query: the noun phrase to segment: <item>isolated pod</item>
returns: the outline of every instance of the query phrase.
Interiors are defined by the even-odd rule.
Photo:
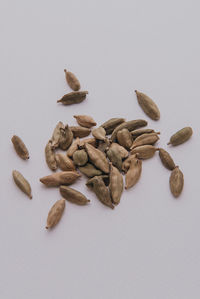
[[[125,184],[125,189],[128,189],[134,186],[138,181],[141,175],[142,169],[142,161],[136,158],[136,159],[131,161],[130,166],[126,174],[125,178],[126,186]]]
[[[63,171],[71,171],[75,170],[75,166],[73,162],[69,157],[64,154],[59,153],[55,155],[56,161],[59,168]]]
[[[31,188],[31,187],[29,183],[19,171],[15,170],[14,170],[12,174],[13,174],[13,177],[14,181],[20,190],[26,194],[31,199],[32,199]]]
[[[131,149],[133,149],[140,146],[145,145],[154,145],[159,139],[158,135],[156,134],[158,133],[152,133],[148,134],[144,134],[136,138],[133,143],[131,147]]]
[[[64,125],[60,120],[56,126],[53,132],[51,140],[52,140],[52,148],[58,148],[59,146],[60,141],[61,129],[63,129],[64,131],[65,127]]]
[[[44,177],[40,179],[40,182],[47,186],[48,187],[57,187],[61,185],[68,185],[72,184],[81,176],[78,172],[74,171],[62,171],[64,172],[60,172],[54,173],[50,175]]]
[[[49,168],[54,171],[57,169],[57,164],[55,156],[54,150],[52,146],[52,142],[50,139],[45,148],[45,154],[46,162]]]
[[[172,158],[169,153],[165,150],[161,148],[159,148],[159,155],[163,165],[168,169],[171,170],[173,170],[176,166]]]
[[[79,125],[87,128],[92,128],[90,127],[96,126],[97,123],[94,120],[91,116],[85,115],[74,115],[74,117]]]
[[[91,163],[93,163],[97,168],[101,170],[105,173],[109,173],[109,165],[108,161],[103,153],[99,150],[95,148],[91,145],[86,143],[85,146],[85,148],[87,152]]]
[[[75,164],[75,165],[80,166],[81,166],[85,165],[88,161],[88,156],[85,150],[83,149],[79,150],[78,150],[74,152],[73,156],[73,160]]]
[[[92,135],[98,140],[105,141],[106,139],[106,132],[104,128],[102,127],[98,127],[100,128],[96,128],[92,130]]]
[[[54,227],[60,220],[64,211],[65,207],[65,199],[60,199],[62,200],[59,200],[53,205],[48,214],[46,228],[47,229]]]
[[[123,178],[121,174],[117,168],[112,165],[112,163],[110,163],[110,169],[109,182],[110,180],[109,186],[112,202],[117,205],[118,204],[119,204],[123,190]]]
[[[186,127],[182,129],[177,132],[173,135],[172,136],[170,139],[170,140],[168,144],[170,144],[174,146],[180,145],[181,144],[187,141],[192,136],[193,132],[192,128],[190,127]]]
[[[132,145],[133,141],[132,136],[128,129],[125,128],[117,132],[117,139],[119,144],[127,149],[131,149],[130,148]]]
[[[141,159],[148,159],[153,157],[155,153],[158,149],[151,145],[141,145],[143,146],[139,146],[131,150],[131,155],[137,154],[138,158]]]
[[[85,166],[79,167],[80,172],[87,176],[87,177],[92,178],[92,177],[102,175],[102,171],[94,167],[91,163],[87,163]]]
[[[80,90],[80,83],[76,76],[71,72],[66,70],[67,69],[64,69],[66,80],[68,84],[72,90],[76,91]]]
[[[135,90],[137,96],[138,102],[144,112],[153,120],[159,120],[160,118],[160,112],[157,106],[153,100],[149,97],[143,93],[140,92],[136,90],[136,92]]]
[[[14,135],[11,140],[15,149],[15,150],[19,157],[23,159],[24,160],[30,159],[29,158],[29,153],[27,148],[24,143],[21,139],[21,138],[15,135]]]
[[[112,133],[115,128],[124,122],[125,122],[125,119],[123,118],[112,118],[102,124],[101,127],[103,127],[105,129],[106,133],[106,135],[108,135]]]
[[[183,189],[184,183],[184,178],[183,174],[177,165],[171,173],[170,178],[170,189],[172,193],[175,198],[179,197]]]
[[[60,132],[59,147],[63,150],[64,150],[68,149],[71,144],[72,144],[73,140],[73,134],[69,126],[67,124],[64,129],[62,128],[61,127]]]
[[[89,203],[87,202],[90,202],[82,193],[72,188],[65,186],[60,186],[60,192],[62,196],[62,197],[71,202],[80,205],[85,205]]]
[[[117,136],[117,132],[125,128],[129,130],[130,131],[132,131],[141,127],[143,127],[147,125],[147,122],[146,121],[141,119],[136,119],[138,120],[133,120],[125,122],[122,123],[113,130],[111,137],[111,141],[115,141],[115,140]]]
[[[88,128],[83,127],[79,126],[70,126],[71,131],[73,132],[73,136],[76,138],[78,137],[80,138],[87,137],[89,134],[90,136],[91,130]]]
[[[61,103],[64,105],[66,105],[77,104],[83,102],[86,98],[87,93],[88,95],[88,91],[73,91],[73,92],[66,94],[60,99],[56,102]]]

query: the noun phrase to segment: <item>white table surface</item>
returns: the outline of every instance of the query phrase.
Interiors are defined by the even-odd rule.
[[[1,136],[0,241],[0,298],[5,299],[124,299],[200,299],[200,223],[199,172],[200,136],[199,131],[200,99],[200,69],[199,56],[200,50],[199,31],[200,23],[199,12],[200,6],[199,1],[174,0],[164,1],[153,0],[97,1],[85,0],[69,1],[16,1],[2,0],[0,6],[0,57],[1,105],[0,110]],[[49,209],[60,196],[57,189],[47,189],[39,183],[39,178],[50,173],[44,159],[44,147],[58,120],[76,125],[73,114],[90,114],[100,124],[110,118],[121,116],[127,119],[146,118],[151,128],[161,131],[160,146],[168,149],[185,176],[184,190],[180,198],[176,200],[171,195],[168,183],[170,172],[161,165],[158,155],[143,163],[143,172],[139,183],[129,191],[124,192],[120,205],[113,211],[103,206],[86,187],[84,178],[74,185],[91,199],[91,205],[80,207],[66,202],[66,209],[62,219],[53,231],[45,231],[45,223]],[[67,107],[57,104],[57,100],[70,90],[64,79],[64,67],[72,71],[79,77],[83,90],[89,90],[87,100],[81,104]],[[155,100],[161,110],[161,119],[157,122],[148,119],[137,104],[134,89],[144,91]],[[169,148],[166,144],[173,132],[187,125],[194,127],[194,135],[190,141],[178,147]],[[31,183],[33,191],[33,201],[28,200],[15,186],[12,179],[12,169],[20,170]],[[14,133],[22,137],[30,150],[30,160],[25,162],[15,154],[10,139]]]

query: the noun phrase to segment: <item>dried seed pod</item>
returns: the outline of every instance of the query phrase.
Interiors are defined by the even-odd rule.
[[[151,145],[141,145],[143,146],[139,146],[131,150],[131,155],[133,154],[137,154],[139,159],[148,159],[153,157],[155,153],[158,149]]]
[[[88,156],[85,150],[83,149],[79,150],[78,150],[74,152],[73,156],[73,160],[75,164],[75,165],[80,166],[84,166],[88,161]]]
[[[77,150],[80,143],[80,140],[78,136],[73,142],[69,148],[67,152],[67,156],[70,157],[72,157],[74,152]]]
[[[85,115],[76,115],[72,116],[77,120],[77,123],[81,126],[88,128],[90,128],[97,125],[97,124],[91,116]]]
[[[124,121],[125,123],[125,119],[123,118],[112,118],[110,119],[101,125],[101,127],[103,127],[105,129],[106,133],[106,135],[112,134],[112,133],[116,127],[123,123]]]
[[[59,200],[53,205],[48,214],[47,221],[46,229],[48,229],[54,227],[60,220],[62,216],[63,212],[65,208],[65,199],[60,199],[62,200]]]
[[[61,103],[64,105],[67,105],[76,104],[80,103],[86,99],[86,95],[88,94],[88,91],[74,91],[64,95],[61,99],[56,102]]]
[[[145,134],[155,133],[156,132],[152,129],[146,129],[142,128],[144,129],[139,129],[131,131],[131,136],[132,134],[133,139],[135,139],[139,136]]]
[[[125,184],[125,189],[128,189],[134,186],[138,181],[141,175],[142,169],[142,161],[136,158],[134,159],[136,160],[132,160],[128,171],[127,172],[125,178],[126,186]]]
[[[124,122],[115,128],[112,133],[111,137],[111,141],[114,141],[115,140],[117,136],[117,132],[125,128],[129,130],[130,131],[132,131],[138,128],[143,127],[147,125],[147,122],[145,120],[139,119],[137,120],[133,120],[125,122]]]
[[[179,197],[183,189],[184,183],[184,178],[183,174],[177,165],[171,173],[170,180],[170,188],[172,193],[175,198]]]
[[[73,162],[69,157],[64,154],[59,153],[55,155],[55,157],[58,167],[63,171],[71,171],[75,170],[75,166]]]
[[[173,170],[176,166],[172,158],[168,152],[161,148],[157,149],[159,150],[159,155],[163,165],[168,169],[171,170]]]
[[[144,112],[153,120],[159,120],[160,118],[160,112],[157,106],[153,100],[143,93],[139,92],[140,91],[135,90],[137,97],[138,102]]]
[[[109,176],[110,182],[109,186],[111,195],[112,202],[117,205],[118,203],[119,205],[120,200],[123,190],[123,178],[121,174],[117,168],[112,165],[112,163],[110,163],[110,174]]]
[[[106,139],[106,132],[104,128],[102,127],[98,127],[100,128],[96,128],[92,130],[92,135],[98,140],[105,141]]]
[[[104,138],[106,139],[103,141],[99,141],[98,143],[98,147],[97,148],[102,152],[105,154],[106,150],[110,147],[110,142],[108,138]]]
[[[104,182],[103,176],[96,176],[92,178],[85,184],[96,194],[96,195],[101,202],[105,205],[111,208],[112,209],[114,209],[114,204],[113,206],[112,201],[111,199],[109,190],[106,186]]]
[[[177,132],[171,137],[169,142],[168,145],[170,144],[174,146],[180,145],[181,144],[185,142],[192,136],[193,132],[192,128],[190,127],[186,127],[182,129]]]
[[[129,154],[127,150],[122,146],[117,143],[115,143],[113,142],[110,147],[110,149],[114,149],[122,159],[123,159],[127,158]]]
[[[70,128],[73,133],[73,136],[76,138],[77,137],[81,138],[86,137],[89,135],[90,135],[91,131],[89,128],[85,128],[80,126],[71,126]]]
[[[57,169],[57,164],[54,151],[52,146],[52,142],[50,139],[45,148],[45,154],[46,162],[50,169],[54,171]]]
[[[117,139],[119,144],[127,149],[131,149],[130,148],[132,145],[133,141],[132,136],[128,129],[125,128],[117,132]]]
[[[78,172],[74,171],[64,171],[62,172],[58,172],[44,177],[40,179],[40,182],[44,184],[48,187],[57,187],[61,185],[68,185],[72,184],[81,176]]]
[[[62,197],[71,202],[80,205],[85,205],[89,203],[87,202],[90,202],[82,193],[72,188],[65,186],[60,186],[60,192],[62,196]]]
[[[76,91],[80,90],[80,83],[79,81],[73,73],[68,71],[65,69],[64,69],[66,80],[68,84],[72,90]]]
[[[80,140],[79,148],[80,146],[80,148],[85,147],[83,146],[87,143],[90,144],[95,147],[97,146],[97,140],[94,138],[87,138]]]
[[[105,173],[109,173],[109,165],[108,161],[103,153],[99,150],[95,148],[91,145],[86,143],[85,146],[85,148],[88,154],[90,160],[97,168],[101,170]]]
[[[73,140],[73,134],[69,126],[67,124],[64,129],[62,128],[60,128],[60,132],[59,147],[63,150],[64,150],[68,149],[71,144],[72,144]]]
[[[122,169],[126,174],[128,170],[129,170],[131,162],[136,159],[138,158],[138,154],[132,154],[134,155],[130,155],[122,164]]]
[[[30,159],[29,158],[29,153],[27,148],[24,143],[21,139],[21,138],[15,135],[14,135],[11,140],[14,146],[15,150],[19,157],[23,159],[24,160]]]
[[[79,167],[80,172],[87,176],[87,177],[92,178],[92,177],[102,175],[102,171],[94,167],[92,164],[88,163],[85,166]]]
[[[12,174],[13,174],[13,177],[14,181],[21,191],[25,193],[30,199],[32,199],[31,188],[31,187],[29,183],[19,171],[15,170],[14,170]]]
[[[52,148],[57,148],[59,147],[60,139],[61,129],[63,129],[64,131],[65,127],[64,125],[60,120],[56,126],[53,132],[52,139],[51,137],[52,143]]]
[[[133,149],[140,146],[145,145],[154,145],[159,139],[158,135],[156,134],[158,133],[152,133],[148,134],[144,134],[136,138],[133,143],[131,147],[131,149]]]
[[[114,166],[118,168],[121,172],[122,166],[122,159],[120,155],[116,149],[114,148],[109,148],[106,153],[107,155],[107,156]]]

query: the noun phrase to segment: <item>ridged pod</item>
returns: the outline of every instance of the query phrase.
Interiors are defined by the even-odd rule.
[[[15,150],[19,157],[23,159],[24,160],[30,159],[29,158],[29,153],[27,148],[23,141],[22,142],[21,138],[15,135],[14,135],[11,140],[15,149]]]
[[[72,188],[65,186],[60,186],[60,192],[63,198],[64,198],[70,202],[74,203],[78,205],[85,205],[89,203],[90,201],[80,192]]]
[[[64,211],[65,207],[65,199],[60,199],[62,200],[59,200],[53,205],[48,214],[47,220],[46,229],[53,228],[60,220]]]
[[[78,172],[74,171],[65,171],[61,172],[58,172],[44,177],[40,179],[40,182],[47,186],[48,187],[57,187],[61,185],[68,185],[72,184],[81,176]]]
[[[75,164],[75,165],[80,166],[84,166],[88,161],[88,156],[85,150],[83,149],[79,150],[78,150],[74,152],[73,156],[73,160]]]
[[[128,189],[134,186],[138,181],[141,175],[142,169],[142,161],[136,158],[135,159],[131,161],[130,166],[126,174],[125,178],[126,186],[125,184],[125,189]]]
[[[125,122],[124,122],[118,126],[114,129],[111,136],[111,140],[112,142],[115,141],[115,140],[117,136],[117,132],[125,128],[129,130],[130,131],[132,131],[141,127],[143,127],[147,125],[147,122],[146,121],[141,119],[136,119],[138,120],[133,120]]]
[[[129,170],[131,162],[138,158],[138,155],[136,154],[132,154],[134,155],[131,155],[126,159],[123,161],[122,165],[122,169],[126,174],[128,170]]]
[[[91,131],[91,129],[79,126],[70,126],[70,128],[73,133],[74,138],[80,137],[78,138],[88,137],[86,136],[90,135]]]
[[[80,140],[78,136],[72,143],[67,152],[67,156],[70,157],[72,157],[75,151],[77,150],[80,143]]]
[[[127,158],[129,154],[127,150],[122,146],[117,143],[113,142],[110,147],[111,151],[112,149],[115,150],[118,155],[123,159]]]
[[[154,145],[159,139],[159,138],[157,134],[159,133],[152,133],[148,134],[144,134],[136,138],[133,143],[131,147],[131,149],[133,149],[140,146],[145,145]]]
[[[73,162],[69,157],[64,154],[59,153],[55,155],[56,161],[59,168],[63,171],[71,171],[75,170],[75,166]]]
[[[123,182],[123,178],[122,175],[117,168],[112,165],[112,163],[110,163],[110,169],[109,182],[110,180],[109,186],[112,202],[117,205],[118,204],[119,204],[123,190],[123,186],[124,186]]]
[[[61,127],[60,132],[59,147],[63,150],[64,150],[68,149],[71,144],[72,144],[73,138],[73,134],[69,126],[67,124],[64,129],[62,128]]]
[[[148,159],[153,157],[155,153],[158,149],[151,145],[141,145],[143,146],[139,146],[131,150],[131,155],[137,154],[139,159]]]
[[[101,170],[105,173],[109,173],[109,165],[108,161],[103,153],[99,150],[95,148],[91,145],[86,143],[85,146],[85,148],[88,154],[90,160],[97,168]]]
[[[29,183],[19,171],[15,170],[14,170],[12,174],[13,174],[13,177],[14,181],[20,190],[26,194],[31,199],[32,199],[31,188],[31,187]]]
[[[102,175],[102,171],[94,167],[91,163],[87,163],[85,166],[79,167],[80,172],[87,176],[87,177],[92,178],[92,177]]]
[[[64,124],[60,121],[56,126],[53,132],[51,140],[52,140],[52,148],[57,148],[59,147],[60,139],[61,129],[64,130],[65,130],[65,128]]]
[[[109,158],[110,162],[112,162],[113,165],[119,169],[120,172],[122,168],[122,159],[119,153],[116,148],[112,148],[110,147],[107,151],[106,153],[108,158]]]
[[[176,166],[172,158],[169,153],[165,150],[161,148],[159,148],[159,155],[162,163],[167,169],[172,170],[176,167]]]
[[[80,83],[76,76],[71,72],[66,70],[67,69],[64,69],[66,80],[68,84],[72,90],[76,91],[80,90]]]
[[[156,132],[152,129],[139,129],[131,131],[131,136],[132,134],[133,139],[135,139],[139,136],[145,134],[154,133]]]
[[[117,132],[117,140],[120,145],[127,149],[131,149],[130,148],[132,145],[133,141],[132,136],[129,130],[125,128]]]
[[[123,118],[112,118],[110,119],[101,125],[101,127],[103,127],[105,129],[106,133],[106,135],[112,134],[112,133],[116,127],[123,123],[124,121],[125,123],[125,119]]]
[[[177,165],[171,173],[170,178],[170,189],[172,193],[175,198],[179,197],[183,189],[184,183],[184,178],[183,174]]]
[[[96,128],[92,130],[92,134],[94,137],[95,138],[98,140],[105,141],[106,139],[106,132],[104,128],[103,127],[100,127]]]
[[[73,91],[73,92],[66,94],[60,99],[56,102],[59,103],[63,103],[61,104],[66,105],[77,104],[82,102],[86,99],[86,95],[88,94],[88,91]]]
[[[87,143],[90,144],[95,147],[97,146],[97,140],[96,139],[92,137],[93,138],[87,138],[80,140],[79,148],[80,146],[80,148],[85,147],[83,146]]]
[[[57,168],[57,164],[55,156],[54,150],[52,146],[52,142],[50,139],[45,148],[45,154],[46,162],[49,168],[53,171],[55,171]]]
[[[188,140],[189,140],[193,133],[193,131],[191,127],[186,127],[182,129],[177,132],[171,137],[169,142],[168,145],[170,144],[174,146],[180,145],[181,144],[187,141]]]
[[[145,94],[140,92],[136,90],[135,91],[137,96],[138,102],[141,107],[146,114],[153,120],[159,120],[160,118],[160,112],[157,106],[153,100]]]
[[[92,128],[90,127],[96,126],[97,123],[94,120],[91,116],[85,115],[74,115],[74,117],[79,125],[87,128]]]

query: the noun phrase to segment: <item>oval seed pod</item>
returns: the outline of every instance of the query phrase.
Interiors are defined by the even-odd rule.
[[[193,132],[192,128],[190,127],[186,127],[182,129],[177,132],[171,137],[169,142],[168,145],[170,144],[174,146],[180,145],[181,144],[187,141],[192,136]]]
[[[50,139],[45,148],[45,154],[46,162],[49,168],[54,171],[57,169],[57,164],[54,151],[52,146],[52,142]]]
[[[131,162],[134,160],[134,162],[137,157],[138,159],[138,155],[136,154],[132,154],[134,155],[131,155],[125,160],[124,161],[122,164],[122,169],[126,174],[128,170],[129,170]]]
[[[68,71],[65,69],[64,69],[66,80],[68,84],[72,90],[76,91],[80,90],[80,83],[79,81],[73,73]]]
[[[61,129],[63,129],[64,131],[65,127],[64,125],[60,120],[56,126],[53,132],[51,140],[52,140],[52,148],[54,148],[54,149],[59,147],[60,139]]]
[[[121,174],[117,168],[112,165],[112,163],[110,163],[110,173],[109,177],[110,181],[109,187],[111,195],[112,202],[117,205],[118,204],[119,204],[123,190],[123,178]]]
[[[132,145],[133,141],[132,136],[128,129],[125,128],[117,132],[117,139],[119,144],[127,149],[131,149],[130,148]]]
[[[75,170],[75,166],[73,162],[69,157],[64,154],[59,153],[55,155],[55,157],[58,167],[63,171],[71,171]]]
[[[73,142],[69,148],[67,152],[67,156],[70,157],[72,157],[75,151],[77,150],[80,143],[80,140],[78,136]]]
[[[14,170],[12,174],[13,174],[13,177],[14,181],[21,191],[25,193],[30,199],[32,199],[31,188],[31,187],[29,183],[19,171],[15,170]]]
[[[62,150],[66,150],[72,143],[73,139],[73,134],[69,126],[67,124],[64,129],[62,128],[60,128],[60,133],[59,146]]]
[[[60,192],[62,196],[62,197],[71,202],[80,205],[85,205],[89,203],[87,202],[90,202],[82,193],[72,188],[65,186],[60,186]]]
[[[15,150],[19,157],[23,159],[24,160],[30,159],[29,158],[29,153],[27,148],[24,143],[21,139],[21,138],[15,135],[14,135],[11,140],[14,146]]]
[[[131,150],[131,155],[136,154],[137,154],[138,158],[141,159],[148,159],[153,157],[155,153],[158,149],[151,145],[141,145],[143,146],[139,146]]]
[[[61,185],[68,185],[72,184],[81,176],[78,172],[74,171],[62,171],[64,172],[60,172],[54,173],[50,175],[44,177],[40,179],[40,182],[44,184],[48,187],[57,187]]]
[[[124,159],[127,158],[129,154],[127,150],[122,146],[117,143],[113,142],[110,147],[111,151],[113,148],[123,160]]]
[[[87,93],[88,95],[88,91],[73,91],[73,92],[66,94],[59,100],[58,99],[57,103],[63,103],[61,104],[66,105],[77,104],[83,102],[86,98]]]
[[[149,134],[144,134],[136,138],[133,143],[131,147],[131,149],[133,149],[140,146],[145,145],[152,145],[156,143],[159,139],[158,135],[156,134],[158,133],[151,133]]]
[[[85,115],[75,115],[72,117],[74,117],[79,125],[87,128],[90,128],[97,125],[97,124],[91,116]]]
[[[152,129],[139,129],[131,131],[131,136],[132,134],[133,139],[135,139],[139,136],[145,134],[154,133],[156,132]]]
[[[117,132],[125,128],[129,130],[130,131],[132,131],[138,128],[143,127],[147,125],[147,122],[145,120],[139,119],[137,120],[133,120],[125,122],[124,122],[118,126],[116,127],[112,133],[111,137],[111,141],[114,141],[115,140],[117,136]]]
[[[86,143],[85,146],[85,148],[89,157],[91,163],[93,163],[97,168],[101,170],[105,173],[109,173],[109,165],[108,161],[103,153],[99,150],[95,148],[91,145]]]
[[[80,146],[80,148],[85,147],[83,146],[87,143],[90,144],[95,147],[97,146],[97,140],[96,139],[92,137],[93,138],[87,138],[80,140],[79,148]]]
[[[106,139],[106,132],[104,128],[102,127],[98,127],[100,128],[96,128],[92,130],[92,135],[98,140],[105,141]]]
[[[102,175],[102,171],[94,167],[92,164],[88,163],[85,166],[79,167],[80,172],[87,176],[87,177],[92,178],[92,177]]]
[[[153,100],[143,93],[139,92],[140,91],[135,90],[137,97],[138,102],[143,111],[153,120],[159,120],[160,118],[160,112],[157,106]]]
[[[84,166],[88,161],[88,156],[85,150],[83,149],[79,150],[78,150],[74,152],[73,156],[73,160],[75,164],[75,165],[80,166]]]
[[[184,183],[184,178],[183,174],[177,165],[171,173],[170,180],[170,189],[172,193],[175,198],[179,197],[183,189]]]
[[[132,160],[128,171],[127,172],[125,178],[126,186],[125,184],[125,189],[128,189],[134,186],[138,181],[141,175],[142,169],[142,161],[136,158],[135,160]]]
[[[159,150],[159,155],[162,163],[167,169],[172,170],[176,167],[176,166],[172,158],[168,152],[161,148],[157,149]]]
[[[73,132],[73,136],[76,138],[77,137],[81,138],[86,137],[89,135],[90,135],[91,131],[89,128],[85,128],[80,126],[70,126],[71,131]]]
[[[115,128],[124,122],[125,122],[125,119],[123,118],[112,118],[110,119],[101,125],[101,127],[103,127],[105,129],[106,133],[106,135],[108,135],[112,133]]]
[[[122,159],[118,152],[115,148],[109,148],[107,152],[106,151],[107,156],[112,164],[116,167],[121,171],[122,167]]]
[[[64,211],[65,207],[65,199],[60,199],[62,200],[59,200],[53,205],[48,214],[46,228],[47,229],[54,227],[60,220]]]

